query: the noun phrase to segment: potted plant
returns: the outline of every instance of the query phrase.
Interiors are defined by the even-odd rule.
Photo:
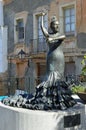
[[[72,87],[71,90],[73,94],[76,94],[80,97],[81,101],[82,99],[85,104],[86,102],[86,87],[81,85],[76,86],[76,85]]]
[[[81,60],[82,67],[82,71],[81,76],[82,82],[86,82],[86,54],[85,54],[82,61]]]
[[[86,86],[82,85],[78,85],[77,87],[76,85],[71,88],[71,89],[73,93],[78,95],[80,98],[81,99],[85,102],[83,103],[86,103]],[[80,78],[82,82],[86,82],[86,54],[85,54],[81,63],[82,65],[82,73],[80,77]]]

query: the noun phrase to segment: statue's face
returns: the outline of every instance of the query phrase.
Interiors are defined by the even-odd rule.
[[[58,32],[58,21],[54,21],[53,23],[52,21],[51,28],[53,32]]]

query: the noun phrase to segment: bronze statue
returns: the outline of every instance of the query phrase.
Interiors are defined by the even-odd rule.
[[[68,108],[73,107],[76,103],[76,102],[71,96],[71,92],[68,86],[63,79],[64,75],[64,55],[62,50],[61,45],[65,38],[65,36],[60,34],[59,31],[59,24],[55,16],[53,17],[52,17],[50,25],[51,31],[50,33],[47,31],[43,24],[43,16],[46,14],[42,13],[41,12],[42,17],[41,26],[42,31],[46,39],[46,41],[49,47],[49,51],[48,51],[46,60],[47,68],[46,77],[47,77],[45,81],[44,81],[36,87],[36,90],[35,95],[30,98],[28,96],[30,95],[27,95],[26,100],[20,96],[18,96],[16,102],[12,102],[12,100],[3,100],[3,103],[8,105],[13,106],[21,107],[31,109],[44,110],[48,110],[57,109],[64,110]],[[21,100],[21,98],[22,99],[22,103]],[[24,96],[23,94],[22,96]],[[15,97],[14,98],[15,100]]]
[[[44,35],[46,39],[46,41],[49,47],[49,50],[47,54],[47,61],[46,59],[47,63],[47,74],[48,76],[53,74],[54,78],[53,76],[54,79],[51,80],[53,80],[62,79],[64,75],[64,57],[62,49],[62,46],[60,46],[65,38],[65,35],[63,35],[59,34],[59,24],[56,17],[54,15],[51,20],[50,27],[52,30],[51,30],[52,32],[50,33],[47,31],[43,24],[43,16],[46,14],[42,13],[42,21],[41,28]]]

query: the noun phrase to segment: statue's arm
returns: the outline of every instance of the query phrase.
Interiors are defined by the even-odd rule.
[[[61,42],[65,39],[65,35],[58,36],[50,35],[49,38],[47,38],[48,43],[58,42],[56,41],[60,40]]]
[[[42,13],[41,22],[41,28],[43,33],[46,38],[49,37],[49,33],[48,32],[44,26],[43,19],[43,15]]]
[[[60,39],[63,40],[66,38],[65,35],[62,35],[58,37],[59,41]]]
[[[50,35],[50,37],[54,40],[55,39],[60,40],[60,39],[64,40],[65,39],[65,35],[60,35],[56,34],[58,35]]]

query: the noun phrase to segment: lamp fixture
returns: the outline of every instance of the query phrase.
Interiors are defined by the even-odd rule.
[[[19,51],[18,56],[20,59],[24,59],[26,55],[26,54],[21,48],[21,51]]]

